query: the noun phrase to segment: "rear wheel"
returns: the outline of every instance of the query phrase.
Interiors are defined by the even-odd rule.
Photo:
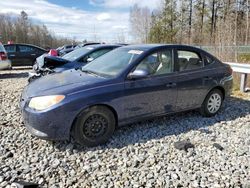
[[[108,141],[108,140],[112,135],[115,129],[115,122],[116,124],[115,118],[113,112],[108,109],[107,107],[99,106],[95,106],[86,110],[80,114],[76,121],[74,125],[71,133],[76,142],[80,143],[79,144],[91,147],[103,144]]]
[[[208,117],[214,116],[220,109],[222,105],[223,100],[223,96],[222,92],[218,89],[213,89],[213,90],[209,92],[204,101],[201,107],[200,112],[203,116]]]

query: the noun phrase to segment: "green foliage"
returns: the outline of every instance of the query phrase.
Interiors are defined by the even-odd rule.
[[[239,56],[239,60],[238,61],[242,63],[250,63],[250,53],[243,53],[245,54],[240,54]]]
[[[247,11],[248,1],[244,0],[240,1],[216,0],[162,0],[162,4],[152,15],[152,19],[149,38],[152,43],[173,43],[188,44],[200,46],[218,46],[223,49],[226,46],[233,46],[248,45],[250,41],[249,34],[249,27],[247,27],[249,20],[249,11]],[[244,62],[250,62],[248,55],[244,54],[241,58]],[[220,56],[224,54],[224,56],[228,57],[227,52],[219,51]],[[232,58],[234,53],[230,51]],[[244,52],[248,53],[249,50]]]
[[[152,25],[150,30],[149,37],[150,42],[155,43],[172,43],[176,42],[176,35],[178,31],[177,24],[176,26],[177,16],[176,8],[177,6],[176,1],[172,0],[165,0],[164,3],[163,10],[154,14],[152,14]]]

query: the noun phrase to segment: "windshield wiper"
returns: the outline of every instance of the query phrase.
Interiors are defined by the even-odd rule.
[[[97,76],[102,77],[101,75],[93,71],[81,69],[80,70],[85,73],[90,74]]]

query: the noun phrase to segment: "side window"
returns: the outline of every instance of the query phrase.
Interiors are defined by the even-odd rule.
[[[29,46],[21,45],[19,45],[19,52],[30,52],[34,51],[34,48]]]
[[[140,70],[143,69],[148,71],[150,75],[160,75],[169,73],[173,72],[173,67],[172,54],[172,50],[162,50],[157,52],[156,52],[146,57],[136,68],[136,70]]]
[[[203,62],[200,56],[196,53],[191,51],[179,50],[177,51],[178,55],[178,61],[179,71],[190,70],[201,68],[203,67]]]
[[[98,50],[91,53],[86,57],[83,59],[79,61],[83,62],[88,62],[92,61],[97,58],[112,50],[113,49],[100,49],[102,50]]]
[[[5,52],[6,51],[3,45],[0,43],[0,52]]]
[[[9,46],[5,46],[5,50],[9,53],[15,53],[16,51],[16,46],[15,45],[11,45]]]
[[[98,57],[103,55],[108,52],[112,50],[110,49],[101,49],[103,50],[99,50],[94,52],[89,55],[89,58],[93,58],[94,59],[98,58]]]
[[[206,61],[206,65],[212,64],[215,60],[209,57],[210,56],[205,56]]]

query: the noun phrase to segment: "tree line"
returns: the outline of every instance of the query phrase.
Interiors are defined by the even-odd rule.
[[[137,42],[148,43],[173,43],[199,45],[222,46],[227,46],[231,45],[235,46],[240,45],[250,45],[249,18],[249,13],[250,9],[249,4],[249,0],[163,0],[159,8],[153,11],[146,7],[140,7],[135,4],[130,11],[130,18],[131,32]]]
[[[16,16],[12,16],[8,14],[0,14],[0,42],[5,43],[9,41],[13,41],[15,43],[25,43],[32,44],[45,48],[56,48],[65,44],[70,44],[76,42],[73,40],[56,36],[50,31],[49,31],[45,25],[39,25],[32,22],[29,18],[27,13],[23,11],[22,11],[18,17]]]

